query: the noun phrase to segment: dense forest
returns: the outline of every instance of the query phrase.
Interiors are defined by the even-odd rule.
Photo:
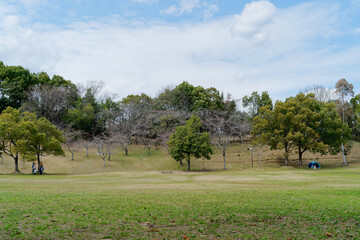
[[[297,153],[299,157],[299,164],[302,164],[302,154],[306,151],[328,154],[343,152],[343,164],[346,164],[346,155],[351,149],[351,141],[360,141],[360,94],[354,95],[353,85],[341,78],[332,89],[316,86],[300,91],[298,95],[288,98],[284,101],[273,101],[267,92],[254,92],[248,96],[244,96],[241,101],[233,99],[230,94],[225,94],[214,88],[206,88],[185,82],[173,87],[165,87],[154,99],[145,94],[137,95],[129,95],[121,100],[100,94],[104,86],[102,82],[91,81],[85,84],[76,84],[58,75],[50,76],[45,72],[33,73],[21,66],[8,66],[0,61],[0,150],[15,159],[15,171],[18,171],[17,162],[19,158],[30,161],[39,160],[43,154],[63,154],[62,146],[66,146],[71,153],[78,144],[88,148],[90,142],[96,143],[99,155],[104,159],[110,159],[113,147],[120,145],[126,155],[130,144],[143,144],[151,155],[151,149],[164,146],[181,165],[183,160],[190,160],[190,155],[209,158],[210,150],[203,156],[197,149],[185,149],[183,144],[179,142],[186,137],[194,142],[189,145],[206,149],[201,141],[205,141],[220,150],[224,159],[224,169],[226,169],[226,151],[229,144],[238,144],[251,141],[255,145],[267,145],[272,149],[284,149],[285,166],[291,153]],[[183,155],[179,152],[181,148],[188,153]]]

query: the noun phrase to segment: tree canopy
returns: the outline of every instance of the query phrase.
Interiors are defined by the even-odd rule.
[[[248,108],[249,108],[249,114],[251,119],[259,115],[259,111],[261,107],[268,106],[272,109],[272,101],[268,93],[269,92],[264,91],[260,96],[256,91],[249,96],[244,96],[242,100],[243,106],[243,107]]]
[[[300,93],[295,97],[288,98],[285,102],[278,101],[272,111],[269,106],[261,108],[259,116],[255,117],[252,132],[254,139],[254,143],[259,142],[269,145],[271,149],[284,149],[285,165],[288,165],[288,160],[290,155],[293,150],[297,149],[299,156],[299,163],[302,164],[302,154],[306,151],[323,153],[321,154],[339,152],[340,144],[349,140],[349,129],[343,124],[341,120],[336,114],[335,104],[329,103],[322,103],[316,100],[314,94],[305,95]]]
[[[198,158],[204,158],[209,160],[211,158],[210,156],[213,152],[211,147],[209,134],[206,132],[200,132],[201,124],[201,120],[198,116],[194,116],[187,121],[185,125],[176,127],[174,133],[172,134],[168,143],[171,156],[177,161],[182,162],[182,160],[186,160],[188,164],[188,169],[190,172],[190,162],[191,156]]]
[[[24,160],[31,161],[37,159],[40,163],[40,155],[47,154],[59,155],[64,154],[60,143],[64,141],[61,131],[60,131],[45,118],[37,119],[35,113],[25,112],[21,114],[19,110],[9,107],[0,114],[0,149],[6,154],[13,158],[15,162],[15,172],[19,172],[18,164],[19,156],[21,156]]]

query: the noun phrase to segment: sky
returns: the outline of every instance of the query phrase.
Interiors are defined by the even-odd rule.
[[[174,86],[186,81],[196,86],[214,87],[226,94],[230,93],[236,100],[255,91],[268,91],[272,98],[281,100],[297,94],[300,90],[316,85],[332,88],[339,79],[344,78],[354,85],[355,94],[360,94],[360,0],[326,0],[320,1],[278,0],[267,1],[231,0],[7,0],[0,0],[0,61],[7,65],[20,65],[34,72],[47,72],[50,76],[57,74],[76,83],[84,83],[88,81],[104,81],[107,95],[115,95],[120,99],[128,95],[145,93],[154,98],[165,87]]]

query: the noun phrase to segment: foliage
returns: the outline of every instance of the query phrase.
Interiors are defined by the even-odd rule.
[[[24,159],[29,161],[33,161],[37,159],[39,168],[40,166],[40,157],[46,155],[65,155],[61,145],[66,140],[63,136],[61,131],[48,120],[43,117],[38,119],[32,119],[29,123],[30,127],[22,139],[18,141],[18,148],[21,155]]]
[[[94,132],[96,116],[95,115],[95,110],[93,106],[91,104],[87,103],[88,104],[81,105],[74,109],[70,109],[66,115],[65,119],[67,123],[73,126],[76,130],[80,130],[88,133],[92,135],[93,131]]]
[[[225,103],[223,95],[217,89],[213,88],[204,88],[200,86],[195,87],[187,82],[183,82],[177,86],[173,89],[166,88],[154,101],[154,108],[158,110],[178,110],[190,112],[194,112],[204,110],[224,110],[225,106]],[[234,100],[227,106],[231,106],[232,110],[236,108]]]
[[[58,126],[65,126],[64,119],[65,115],[69,109],[73,109],[77,98],[76,89],[60,87],[55,86],[47,84],[42,84],[37,86],[36,86],[28,93],[28,97],[27,101],[23,104],[21,110],[24,111],[30,111],[36,113],[37,116],[46,118],[54,124]]]
[[[27,91],[38,82],[37,77],[29,72],[30,71],[20,66],[7,66],[0,62],[0,112],[4,110],[8,106],[15,108],[19,108],[27,96]]]
[[[291,153],[294,149],[298,149],[299,157],[299,163],[302,164],[302,155],[305,151],[318,152],[323,154],[330,153],[337,153],[341,144],[349,141],[349,128],[343,124],[340,118],[336,115],[335,106],[330,103],[321,103],[315,99],[313,94],[306,95],[299,94],[295,97],[288,98],[285,102],[278,101],[272,111],[269,107],[264,107],[260,109],[260,115],[254,118],[254,124],[252,132],[255,138],[254,143],[259,143],[268,144],[271,149],[284,149],[285,165],[288,165],[288,159]]]
[[[184,126],[179,126],[175,128],[175,132],[172,134],[168,143],[169,148],[171,156],[177,161],[187,160],[188,164],[188,169],[190,172],[190,159],[192,155],[196,158],[204,158],[209,160],[211,158],[210,156],[213,152],[210,143],[210,138],[209,134],[205,132],[201,133],[200,131],[201,125],[201,120],[198,116],[194,116],[188,120]]]
[[[246,96],[242,98],[243,107],[248,108],[249,108],[249,114],[251,119],[259,115],[259,112],[260,108],[265,106],[269,106],[270,109],[272,109],[272,101],[269,95],[266,91],[262,92],[261,97],[255,90],[250,96]]]
[[[27,113],[20,114],[19,110],[9,107],[0,114],[0,147],[2,152],[9,156],[13,158],[15,163],[15,172],[20,172],[18,165],[19,154],[21,151],[18,146],[20,141],[22,141],[29,130],[29,122],[28,120],[35,117],[33,114]]]
[[[353,134],[353,139],[357,141],[360,141],[360,94],[357,95],[351,99],[351,103],[353,115],[351,120],[351,124],[348,124],[351,126]]]

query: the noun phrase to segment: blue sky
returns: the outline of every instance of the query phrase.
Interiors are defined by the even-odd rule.
[[[317,84],[332,88],[340,78],[345,78],[354,85],[356,93],[360,93],[360,0],[299,1],[279,0],[268,1],[222,0],[55,0],[0,0],[0,58],[6,65],[21,65],[33,72],[45,71],[51,74],[58,74],[77,83],[85,82],[91,80],[104,81],[108,94],[117,94],[119,98],[124,97],[129,94],[139,94],[143,92],[153,97],[164,87],[177,85],[183,81],[206,87],[214,87],[239,99],[253,91],[268,91],[273,98],[282,99],[297,94],[301,89]]]

